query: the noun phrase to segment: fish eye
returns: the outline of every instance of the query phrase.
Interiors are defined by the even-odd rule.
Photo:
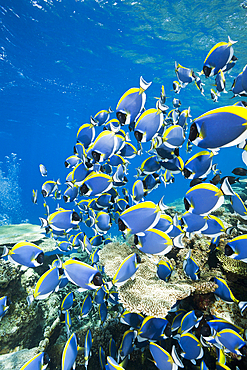
[[[140,131],[135,131],[134,134],[135,137],[138,142],[141,142],[143,137],[143,133],[139,132]]]
[[[225,254],[226,256],[230,256],[234,253],[231,247],[227,244],[225,247]]]
[[[81,221],[81,219],[77,212],[73,211],[72,216],[72,221]]]
[[[44,188],[41,192],[44,198],[45,196],[46,198],[47,194],[46,190],[44,190]]]
[[[122,126],[123,125],[124,125],[126,121],[127,116],[128,115],[122,112],[117,112],[116,114],[117,118]]]
[[[189,139],[190,142],[193,142],[199,135],[197,128],[195,123],[193,123],[190,128]]]
[[[184,203],[186,211],[188,211],[190,208],[190,204],[186,198],[184,198]]]
[[[37,257],[37,259],[36,259],[39,264],[43,264],[44,260],[44,252],[41,252]]]
[[[124,231],[126,228],[126,226],[123,221],[119,218],[118,221],[118,225],[119,231]]]
[[[92,281],[95,286],[101,286],[103,283],[102,277],[100,273],[101,272],[97,272],[94,276],[93,280]]]
[[[206,323],[201,329],[200,334],[204,337],[209,337],[211,334],[211,330],[210,326]]]
[[[87,193],[89,189],[85,183],[80,187],[80,195],[83,195]]]
[[[209,67],[205,65],[203,68],[203,71],[206,77],[209,77],[211,72],[212,68]]]

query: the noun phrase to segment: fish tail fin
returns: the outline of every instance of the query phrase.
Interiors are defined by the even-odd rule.
[[[158,208],[160,211],[164,211],[169,208],[163,201],[164,195],[160,200],[158,204]]]
[[[144,80],[142,76],[140,78],[140,91],[141,93],[145,91],[152,83],[153,82],[149,82],[149,83]]]
[[[242,317],[243,315],[244,310],[247,308],[247,302],[245,301],[239,301],[238,305],[241,312]]]
[[[235,41],[231,40],[230,36],[228,36],[228,45],[230,46],[238,42],[239,41]]]
[[[175,345],[173,345],[172,348],[171,355],[174,362],[178,367],[182,367],[183,368],[184,366],[180,358],[179,357],[175,347]]]
[[[91,115],[90,117],[90,123],[91,125],[96,126],[98,124],[98,120],[94,119]]]
[[[28,307],[29,306],[30,306],[34,300],[34,296],[33,295],[29,295],[27,298]]]
[[[6,246],[3,246],[2,251],[1,253],[0,251],[0,258],[4,257],[8,255],[10,251],[9,250]]]
[[[41,217],[39,218],[41,223],[41,228],[45,228],[48,227],[48,221],[45,219]]]

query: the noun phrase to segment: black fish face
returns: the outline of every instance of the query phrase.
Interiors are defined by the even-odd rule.
[[[69,164],[66,160],[64,163],[66,168],[70,167],[69,166]]]
[[[46,190],[43,189],[41,192],[43,196],[43,197],[47,197],[47,193]]]
[[[99,162],[100,158],[100,153],[96,152],[97,151],[92,151],[92,156],[95,161],[95,162]]]
[[[80,195],[83,195],[87,193],[89,189],[85,183],[80,187]]]
[[[140,131],[135,131],[134,134],[135,137],[138,142],[141,142],[143,137],[143,133],[139,132]]]
[[[201,329],[200,333],[203,337],[207,337],[211,336],[211,329],[210,327],[207,323],[203,325]]]
[[[127,116],[128,115],[122,112],[117,112],[116,114],[117,118],[122,126],[123,125],[124,125],[126,121]]]
[[[184,203],[186,211],[188,211],[190,208],[190,204],[186,198],[184,198]]]
[[[194,123],[193,122],[190,128],[189,138],[188,138],[190,142],[193,142],[199,135],[196,124]]]
[[[227,244],[225,247],[225,255],[228,256],[232,256],[230,255],[234,254],[234,252],[232,248]]]
[[[119,218],[118,221],[118,225],[119,231],[123,231],[122,232],[126,229],[126,226],[123,221]]]
[[[102,277],[100,273],[101,272],[97,272],[94,276],[93,280],[92,281],[95,286],[101,286],[103,283]]]
[[[64,194],[63,199],[65,203],[69,202],[69,197],[65,195]]]
[[[43,264],[44,260],[44,252],[42,252],[37,256],[36,260],[40,265]]]
[[[206,77],[209,77],[212,70],[213,69],[205,65],[203,68],[203,71]]]
[[[189,176],[190,176],[192,172],[190,171],[186,168],[184,168],[183,173],[185,178],[189,178]]]
[[[79,216],[77,212],[73,211],[72,216],[72,221],[76,222],[80,222],[81,221],[81,217]]]
[[[135,233],[134,238],[134,244],[137,245],[139,241],[138,238],[138,237]]]

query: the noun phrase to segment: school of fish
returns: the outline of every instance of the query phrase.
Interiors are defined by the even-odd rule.
[[[47,180],[42,184],[41,193],[44,200],[45,216],[39,218],[48,235],[56,240],[58,257],[36,283],[33,294],[26,298],[29,305],[36,300],[45,299],[71,282],[79,292],[88,292],[81,304],[80,321],[89,313],[93,305],[98,305],[99,316],[102,326],[107,318],[108,305],[118,305],[118,287],[134,276],[141,261],[138,253],[132,253],[119,265],[111,282],[104,274],[104,268],[100,266],[98,253],[101,247],[112,241],[106,236],[115,222],[121,236],[133,235],[135,244],[142,253],[165,256],[174,248],[183,248],[183,237],[197,233],[211,238],[216,249],[222,234],[231,232],[220,219],[211,213],[223,205],[226,197],[230,197],[233,209],[243,220],[247,220],[247,206],[231,185],[235,182],[247,178],[247,169],[235,168],[233,174],[240,177],[228,176],[220,179],[220,171],[213,162],[221,148],[236,146],[242,150],[243,163],[247,167],[247,105],[245,101],[211,110],[192,120],[190,107],[180,112],[181,101],[174,97],[172,110],[167,106],[165,88],[161,86],[160,96],[153,108],[145,109],[146,92],[151,84],[140,77],[139,86],[128,89],[120,98],[115,109],[116,118],[111,117],[114,111],[110,108],[100,111],[79,127],[75,140],[74,151],[64,162],[68,172],[64,181],[67,187],[65,191],[61,191],[61,180]],[[118,349],[112,337],[107,356],[101,346],[98,350],[100,370],[123,369],[132,352],[149,346],[150,356],[159,370],[174,370],[184,367],[183,360],[189,360],[204,370],[208,369],[204,353],[206,347],[214,347],[217,353],[216,370],[229,369],[226,354],[230,352],[240,356],[247,356],[245,330],[219,317],[205,317],[202,312],[193,309],[189,312],[179,307],[179,302],[171,311],[168,318],[157,318],[123,310],[119,321],[128,327]],[[197,73],[175,62],[177,80],[173,82],[174,93],[179,94],[180,90],[193,83],[204,96],[203,84],[200,77],[215,79],[215,90],[211,89],[210,94],[214,102],[218,101],[220,94],[225,92],[225,75],[235,66],[237,59],[234,55],[233,46],[236,42],[228,38],[228,42],[220,42],[211,48],[203,63],[202,71]],[[79,348],[71,317],[74,299],[72,290],[62,300],[60,310],[63,316],[68,339],[61,354],[61,370],[74,369]],[[25,268],[34,268],[41,265],[46,257],[42,249],[33,243],[23,240],[10,249],[4,247],[2,257]],[[176,174],[182,174],[188,181],[188,190],[184,195],[184,213],[173,218],[165,213],[167,207],[163,198],[164,188],[176,181]],[[247,234],[240,234],[225,245],[225,256],[247,263]],[[236,299],[224,278],[215,277],[214,281],[218,287],[214,294],[228,303],[237,304],[243,315],[247,303]],[[200,269],[193,257],[193,250],[189,250],[184,260],[183,268],[186,275],[192,280],[200,280]],[[233,96],[247,97],[247,64],[234,81],[231,89]],[[41,351],[23,366],[21,370],[45,369],[49,364],[49,355]],[[157,276],[167,282],[174,269],[171,263],[160,260],[157,266]],[[90,360],[93,337],[90,328],[85,335],[84,356],[86,370]],[[12,301],[5,296],[0,298],[0,319],[5,316]],[[198,147],[199,151],[184,162],[179,153],[182,146],[190,153],[193,147]],[[141,159],[134,178],[128,175],[128,169],[134,157]],[[88,255],[88,263],[70,257],[70,253],[78,249]],[[150,198],[150,192],[160,189],[160,202],[154,203]],[[39,164],[40,174],[47,178],[48,173],[44,164]],[[172,351],[167,352],[165,342],[169,338],[172,342]],[[38,200],[38,191],[33,189],[32,200],[35,205]],[[89,237],[81,228],[94,231],[94,236]],[[56,205],[60,200],[66,202],[66,209]]]

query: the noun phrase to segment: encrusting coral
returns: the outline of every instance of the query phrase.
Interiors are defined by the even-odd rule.
[[[181,300],[193,294],[204,294],[215,291],[217,285],[209,281],[213,274],[205,267],[205,274],[201,274],[201,278],[197,281],[193,281],[187,278],[183,271],[183,260],[188,251],[188,247],[178,250],[176,247],[176,261],[169,258],[175,268],[169,282],[165,282],[157,277],[156,272],[157,268],[156,265],[160,259],[159,256],[147,255],[139,251],[136,247],[132,247],[133,242],[130,238],[127,242],[121,244],[118,240],[108,244],[99,252],[100,262],[104,266],[105,272],[112,279],[122,261],[129,255],[134,252],[138,253],[141,258],[141,262],[137,271],[133,279],[129,279],[126,283],[118,288],[119,295],[119,299],[124,308],[132,312],[137,312],[156,317],[165,317],[173,305],[179,300]],[[200,249],[200,259],[202,266],[206,264],[208,243],[206,247]],[[185,243],[193,244],[192,239],[185,238]],[[163,257],[164,261],[167,258]]]

